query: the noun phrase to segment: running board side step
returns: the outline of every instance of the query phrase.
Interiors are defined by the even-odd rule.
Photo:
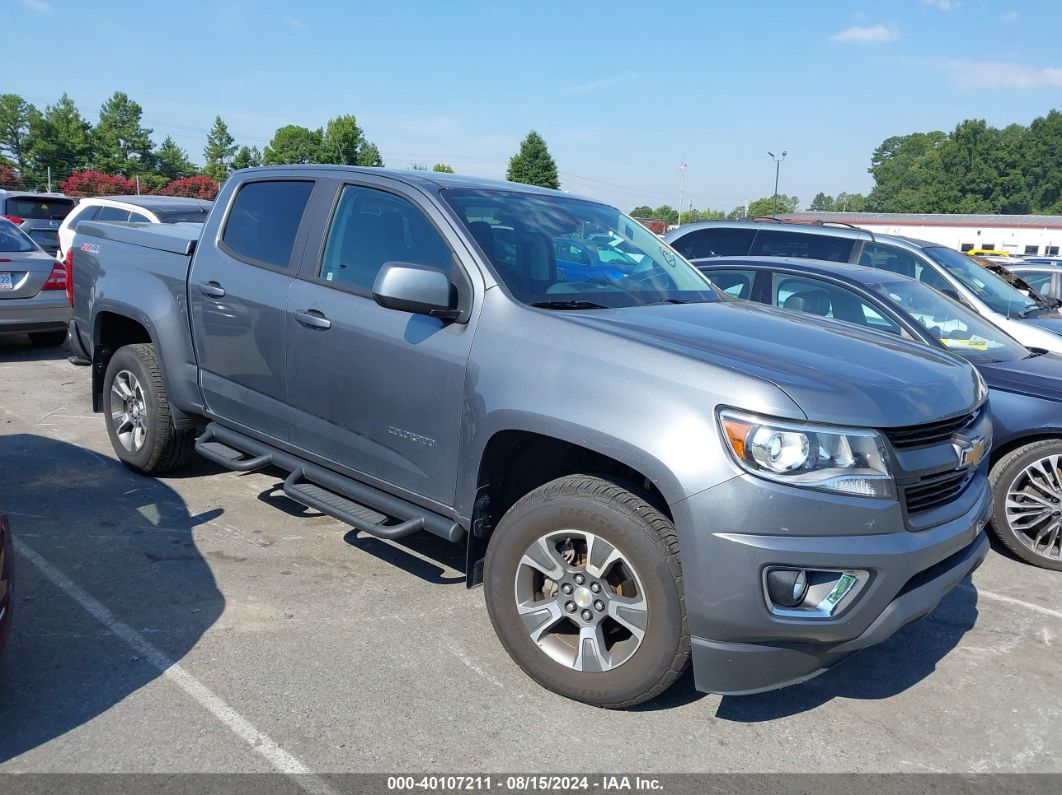
[[[290,473],[283,485],[283,491],[287,496],[295,501],[329,515],[351,525],[354,529],[383,539],[397,539],[405,537],[424,529],[424,517],[416,517],[395,525],[385,525],[388,517],[369,508],[310,482],[303,482],[304,474],[301,468]]]
[[[199,454],[225,468],[241,472],[251,472],[267,466],[274,466],[289,473],[283,484],[284,495],[298,502],[347,523],[357,530],[382,539],[393,540],[424,530],[454,543],[464,541],[466,530],[455,520],[364,483],[308,461],[239,432],[212,422],[196,441],[195,448]]]

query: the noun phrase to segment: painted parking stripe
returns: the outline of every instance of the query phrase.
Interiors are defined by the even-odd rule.
[[[127,624],[118,619],[111,611],[30,547],[20,538],[15,538],[15,544],[18,556],[30,561],[47,579],[77,603],[101,624],[133,649],[164,676],[184,691],[279,771],[293,776],[295,784],[313,795],[334,795],[334,791],[322,780],[311,774],[309,768],[282,748],[266,734],[255,727],[217,695]]]
[[[983,597],[990,600],[1021,607],[1045,615],[1057,618],[1062,620],[1062,611],[1055,610],[1039,605],[1012,597],[983,590],[978,588],[976,592],[979,597]]]

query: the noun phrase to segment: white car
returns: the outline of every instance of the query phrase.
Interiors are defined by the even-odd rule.
[[[117,195],[85,198],[66,216],[59,228],[59,258],[64,261],[75,234],[77,224],[83,221],[101,221],[163,223],[203,223],[212,205],[212,201],[181,197],[153,195]]]

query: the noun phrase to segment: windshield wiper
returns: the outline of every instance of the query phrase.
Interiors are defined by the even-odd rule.
[[[1017,313],[1017,317],[1022,318],[1029,316],[1033,311],[1048,310],[1054,309],[1055,308],[1043,301],[1035,301],[1034,305],[1021,310]]]
[[[582,300],[546,300],[544,301],[534,302],[529,305],[540,308],[564,310],[599,309],[605,309],[610,307],[593,302]]]

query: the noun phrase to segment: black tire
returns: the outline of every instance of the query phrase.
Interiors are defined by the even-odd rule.
[[[690,656],[690,640],[685,618],[683,585],[677,537],[673,523],[641,497],[612,481],[585,475],[571,475],[554,480],[530,492],[509,509],[490,538],[485,561],[485,595],[488,612],[498,637],[514,661],[535,681],[558,694],[602,708],[625,708],[653,698],[664,692],[686,669]],[[608,671],[580,671],[551,657],[533,641],[517,608],[517,576],[525,551],[545,534],[567,530],[591,532],[617,549],[634,568],[647,605],[644,637],[628,659]]]
[[[53,348],[61,345],[67,340],[67,332],[65,331],[40,332],[28,333],[31,344],[36,347],[47,348]]]
[[[176,429],[173,424],[171,411],[153,344],[138,343],[120,348],[109,361],[103,384],[103,408],[109,436],[113,449],[120,460],[129,467],[144,474],[159,474],[175,469],[188,461],[194,452],[195,429]],[[123,407],[113,389],[116,376],[123,372],[131,373],[142,388],[144,411],[147,421],[142,445],[136,450],[128,449],[119,438],[118,423],[112,416]]]
[[[1006,514],[1006,499],[1009,492],[1023,476],[1025,469],[1036,462],[1050,456],[1062,456],[1062,439],[1048,439],[1035,442],[1015,449],[998,461],[991,470],[990,478],[993,494],[993,510],[990,526],[995,535],[1012,553],[1025,562],[1050,570],[1062,571],[1062,539],[1058,539],[1051,547],[1052,555],[1039,554],[1030,547],[1029,537],[1010,527]],[[1062,513],[1062,504],[1058,504],[1058,509]]]

